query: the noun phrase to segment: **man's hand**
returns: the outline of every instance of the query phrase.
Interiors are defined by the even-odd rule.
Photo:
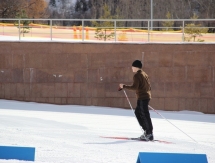
[[[123,89],[123,85],[125,84],[119,84],[119,86],[122,90]]]
[[[119,90],[120,92],[123,88],[123,85],[125,84],[119,84],[118,92]]]

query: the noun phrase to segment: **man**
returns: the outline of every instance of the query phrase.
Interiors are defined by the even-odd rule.
[[[119,85],[120,89],[127,89],[136,91],[137,99],[137,106],[135,110],[135,114],[140,125],[143,129],[144,130],[144,134],[140,136],[140,139],[143,139],[147,141],[151,141],[154,140],[153,133],[153,127],[148,108],[148,105],[151,98],[151,88],[148,75],[142,70],[142,65],[141,61],[137,60],[135,60],[132,64],[132,71],[135,73],[133,77],[133,83],[132,85],[128,85],[122,84]]]

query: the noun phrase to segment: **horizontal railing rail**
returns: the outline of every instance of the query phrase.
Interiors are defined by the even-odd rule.
[[[197,43],[201,42],[210,43],[215,43],[215,19],[144,19],[14,19],[0,18],[0,41],[55,41],[78,42],[117,42],[130,43],[134,42],[143,43],[157,43],[155,42],[164,43]]]

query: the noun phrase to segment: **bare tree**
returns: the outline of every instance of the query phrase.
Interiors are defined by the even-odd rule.
[[[20,11],[24,9],[26,6],[27,5],[26,0],[0,0],[0,14],[1,18],[15,18],[16,14]]]
[[[48,5],[45,0],[31,0],[27,1],[27,7],[24,9],[27,10],[27,14],[29,18],[46,18],[47,16],[47,7]]]

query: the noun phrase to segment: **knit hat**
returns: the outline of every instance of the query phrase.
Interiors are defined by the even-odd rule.
[[[135,60],[132,64],[133,67],[142,68],[142,64],[140,60]]]

